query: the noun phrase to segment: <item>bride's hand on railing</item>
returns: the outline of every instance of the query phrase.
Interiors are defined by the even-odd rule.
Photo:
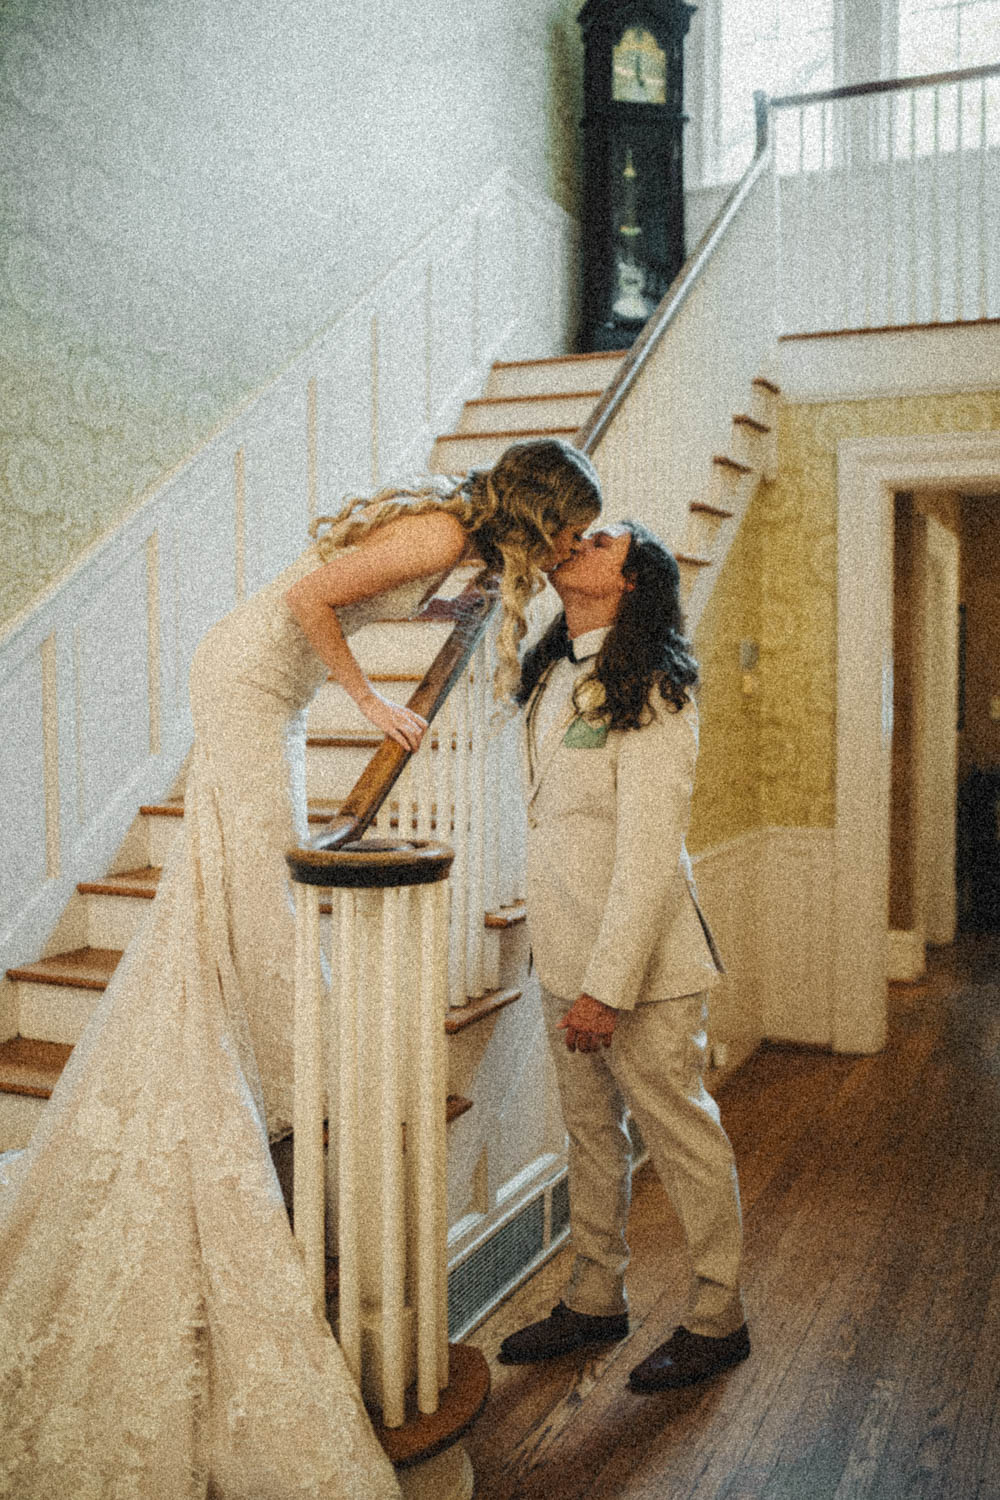
[[[358,700],[358,707],[371,724],[406,750],[412,752],[418,749],[427,726],[428,721],[405,706],[392,702],[373,690]]]

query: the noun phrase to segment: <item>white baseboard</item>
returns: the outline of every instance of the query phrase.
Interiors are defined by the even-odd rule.
[[[890,929],[888,934],[887,957],[887,980],[895,982],[914,982],[922,978],[926,971],[926,956],[923,932]]]
[[[698,854],[693,861],[701,901],[728,970],[724,982],[712,995],[711,1044],[724,1049],[726,1071],[746,1058],[763,1038],[817,1046],[832,1045],[833,923],[833,831],[829,829],[768,827],[748,833]]]

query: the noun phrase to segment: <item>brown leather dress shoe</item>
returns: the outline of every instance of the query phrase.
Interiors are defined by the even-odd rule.
[[[499,1361],[506,1364],[523,1364],[543,1361],[576,1350],[619,1341],[628,1334],[628,1315],[596,1316],[575,1312],[560,1301],[553,1309],[549,1317],[526,1326],[506,1338],[501,1345],[498,1355]]]
[[[631,1390],[644,1393],[687,1386],[710,1378],[746,1358],[750,1352],[750,1341],[746,1323],[725,1337],[711,1337],[693,1333],[680,1325],[671,1337],[631,1371],[628,1384]]]

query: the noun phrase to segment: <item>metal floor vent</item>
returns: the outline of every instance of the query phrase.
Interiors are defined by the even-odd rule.
[[[449,1336],[454,1337],[468,1328],[485,1309],[518,1280],[521,1273],[543,1251],[545,1240],[544,1194],[527,1203],[521,1211],[452,1271],[448,1285]]]

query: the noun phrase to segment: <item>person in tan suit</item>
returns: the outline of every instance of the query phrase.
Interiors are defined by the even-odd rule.
[[[626,522],[586,537],[549,576],[565,608],[524,661],[519,699],[525,706],[523,742],[527,803],[527,913],[569,1143],[570,1221],[575,1258],[569,1282],[551,1315],[505,1338],[499,1356],[504,1363],[528,1363],[619,1340],[629,1332],[625,1280],[632,1155],[626,1113],[633,1115],[685,1233],[690,1272],[684,1323],[629,1375],[632,1390],[653,1391],[705,1380],[746,1357],[750,1348],[740,1289],[741,1214],[735,1161],[715,1103],[704,1087],[707,997],[723,966],[697,898],[685,842],[697,754],[696,665],[683,638],[677,562],[659,540],[638,523]]]

